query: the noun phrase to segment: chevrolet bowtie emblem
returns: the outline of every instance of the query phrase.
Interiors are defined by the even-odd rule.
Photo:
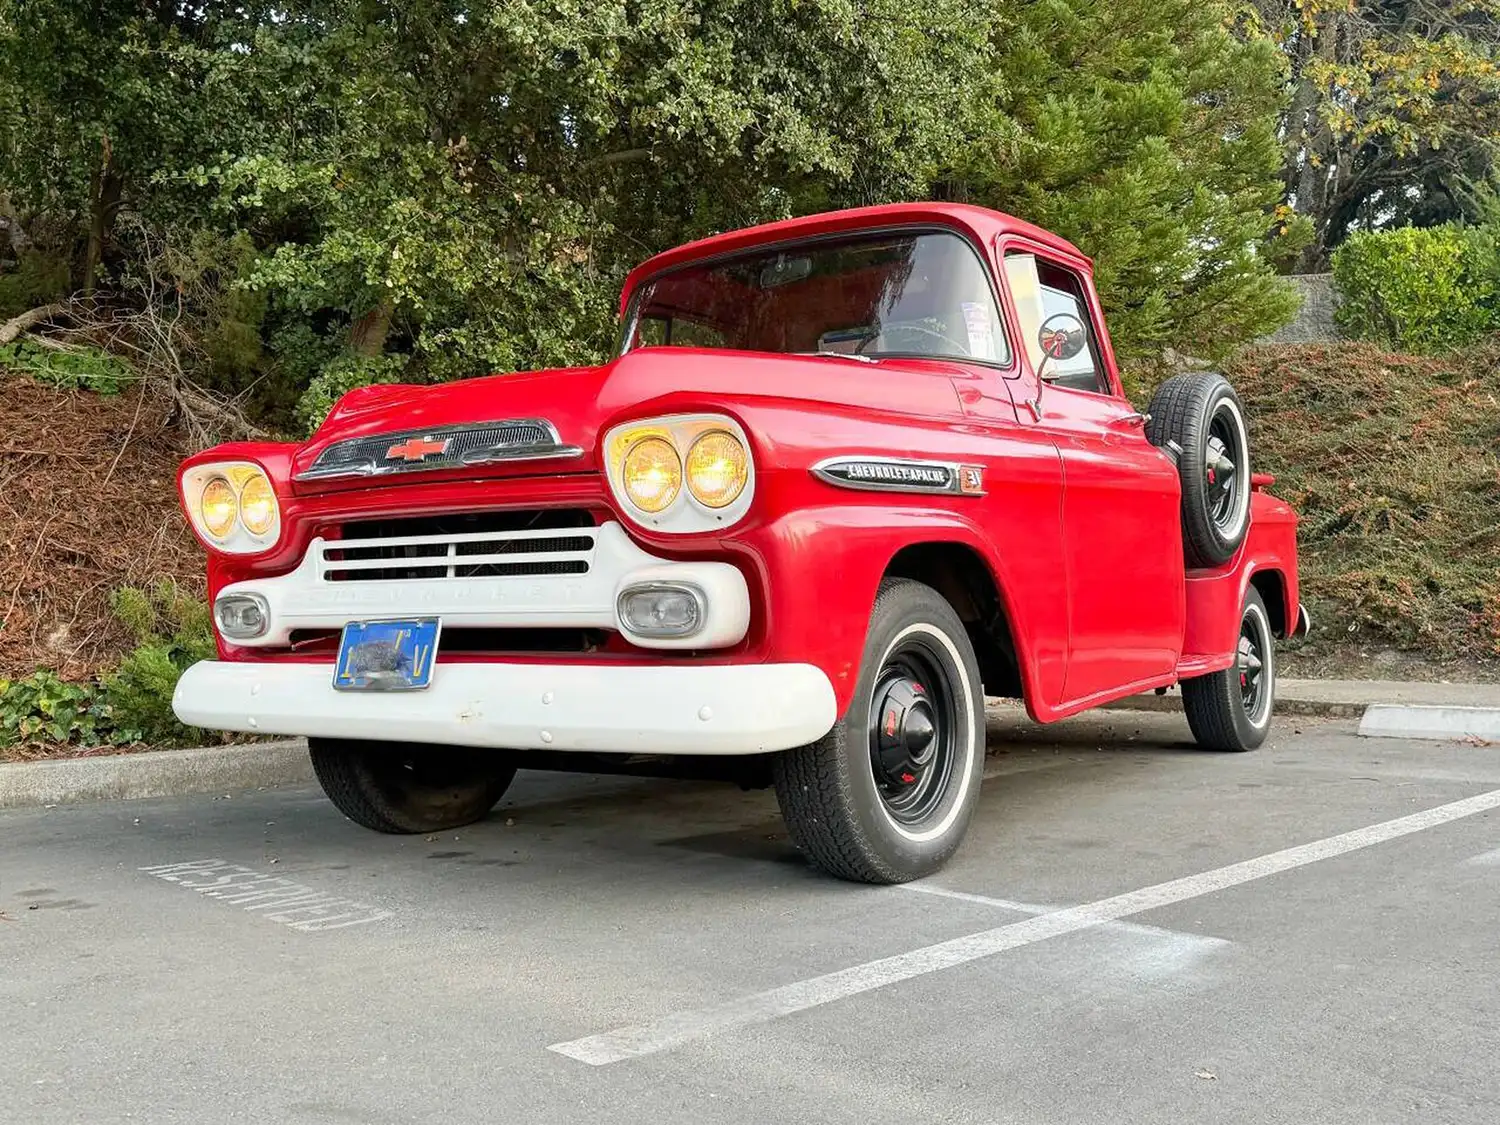
[[[403,442],[390,447],[386,454],[386,459],[399,459],[405,462],[419,462],[430,456],[442,455],[447,452],[452,439],[448,438],[438,439],[430,436],[410,438]]]

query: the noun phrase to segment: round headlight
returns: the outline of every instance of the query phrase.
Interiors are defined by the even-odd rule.
[[[661,437],[647,437],[635,443],[625,456],[621,474],[625,492],[632,503],[642,510],[651,513],[658,513],[670,506],[680,491],[682,476],[682,467],[677,451],[671,443]]]
[[[277,504],[274,491],[269,481],[264,475],[256,474],[246,481],[240,493],[239,506],[240,518],[245,528],[253,535],[264,536],[274,527],[277,515]]]
[[[721,429],[702,434],[691,446],[686,459],[686,477],[689,490],[699,502],[710,508],[723,508],[734,502],[744,489],[748,478],[748,456],[744,445],[734,436]]]
[[[223,477],[214,477],[204,488],[200,498],[199,508],[204,528],[216,539],[225,539],[233,529],[238,508],[236,495],[228,480]]]

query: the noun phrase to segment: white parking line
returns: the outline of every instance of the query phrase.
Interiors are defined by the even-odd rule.
[[[894,890],[916,892],[983,905],[1034,916],[1054,913],[1064,908],[997,898],[954,890],[923,881],[897,885]],[[1117,932],[1156,938],[1195,939],[1214,946],[1231,944],[1223,939],[1130,922],[1117,921],[1101,924],[1102,928]]]
[[[552,1045],[548,1049],[591,1065],[605,1065],[670,1049],[722,1032],[760,1023],[1051,938],[1212,893],[1371,846],[1500,807],[1499,789],[1410,815],[1090,903],[1042,915],[858,965],[716,1005],[673,1014],[654,1021]]]
[[[1500,848],[1473,856],[1463,861],[1463,866],[1500,866]]]
[[[1232,941],[1214,936],[1174,930],[1121,920],[1102,923],[1095,928],[1099,933],[1126,939],[1126,943],[1114,956],[1102,957],[1097,951],[1090,956],[1095,969],[1102,969],[1106,963],[1136,978],[1163,980],[1193,972],[1209,958],[1233,945]],[[894,886],[892,891],[911,891],[1034,916],[1052,913],[1065,908],[998,898],[954,890],[923,881]]]

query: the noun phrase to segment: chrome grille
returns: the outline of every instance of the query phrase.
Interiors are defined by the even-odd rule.
[[[534,512],[500,512],[344,524],[342,538],[322,543],[317,561],[321,580],[335,582],[563,575],[588,574],[595,545],[594,521],[587,511],[569,509]]]
[[[563,445],[555,428],[543,419],[510,421],[392,432],[337,442],[322,450],[310,468],[296,475],[298,480],[308,480],[446,469],[511,460],[576,458],[583,452],[578,446]],[[423,453],[423,445],[432,447]]]

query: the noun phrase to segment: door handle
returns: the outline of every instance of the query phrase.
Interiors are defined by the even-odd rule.
[[[1143,412],[1135,412],[1121,416],[1115,420],[1114,424],[1120,426],[1133,426],[1138,425],[1143,427],[1151,421],[1153,415]]]

